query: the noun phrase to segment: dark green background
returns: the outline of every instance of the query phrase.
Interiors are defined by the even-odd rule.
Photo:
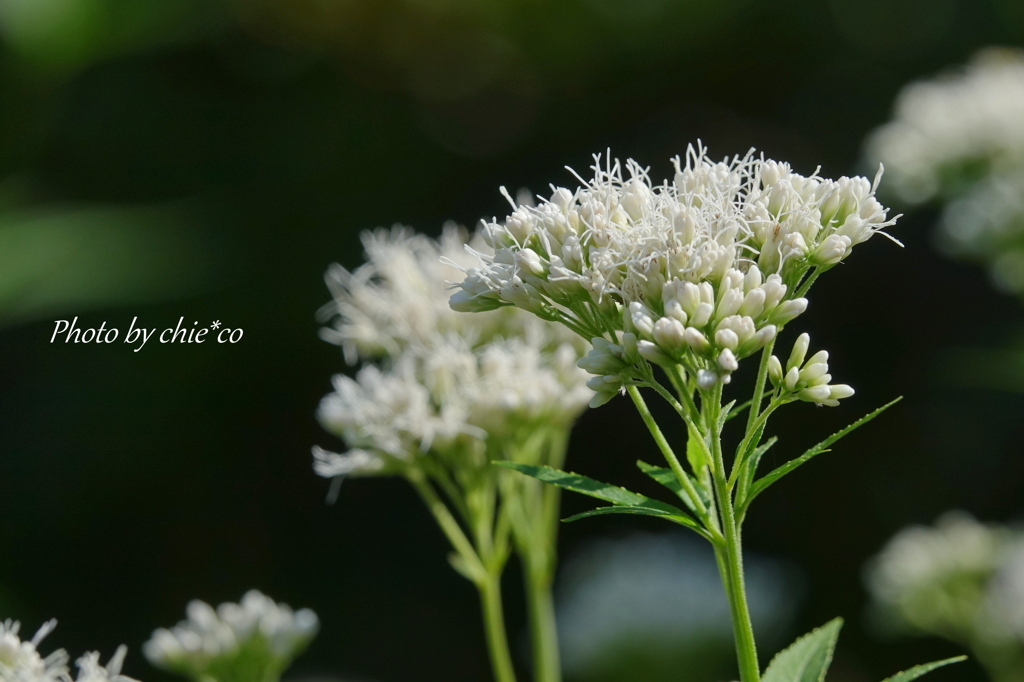
[[[8,0],[0,5],[0,527],[0,616],[19,617],[30,631],[49,616],[61,621],[48,643],[78,652],[129,643],[128,675],[163,680],[138,650],[152,628],[177,622],[188,599],[235,600],[250,586],[321,615],[323,631],[292,674],[331,674],[389,682],[487,680],[488,671],[473,589],[446,566],[444,540],[399,480],[350,480],[333,508],[324,503],[328,484],[311,473],[309,446],[341,447],[314,422],[314,408],[343,364],[339,350],[318,340],[314,313],[328,298],[320,276],[334,260],[352,268],[360,262],[359,230],[399,222],[436,235],[447,218],[467,224],[505,210],[497,186],[543,188],[572,180],[563,165],[586,169],[590,154],[607,149],[652,165],[655,178],[669,174],[669,159],[700,137],[718,157],[758,148],[808,174],[819,164],[827,177],[857,172],[863,135],[887,118],[895,92],[906,82],[963,61],[982,46],[1024,43],[1024,11],[1012,0],[669,1],[566,0],[561,2],[268,0],[231,3],[123,0]],[[895,231],[907,248],[876,238],[816,286],[809,311],[795,326],[832,353],[833,374],[859,391],[836,410],[797,404],[779,415],[777,457],[792,454],[898,394],[905,402],[761,498],[747,526],[747,546],[801,567],[808,594],[792,637],[839,614],[848,618],[830,681],[876,680],[911,664],[959,652],[938,640],[877,640],[865,626],[861,565],[898,528],[958,506],[991,520],[1013,520],[1022,509],[1024,396],[969,386],[973,376],[952,351],[1008,343],[1023,320],[1019,301],[992,291],[979,267],[947,261],[931,247],[932,208],[902,218]],[[657,455],[629,405],[618,400],[582,418],[573,436],[569,468],[637,488],[647,485],[631,462]],[[48,344],[54,320],[77,316],[81,325],[172,327],[179,318],[245,329],[241,344],[144,347]],[[563,548],[657,523],[598,519],[563,527]],[[983,679],[970,663],[934,674],[935,681]],[[511,630],[521,632],[515,572],[508,574]],[[563,503],[567,515],[588,504],[572,496]]]

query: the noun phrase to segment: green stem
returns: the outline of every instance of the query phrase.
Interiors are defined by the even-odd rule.
[[[500,574],[490,573],[478,585],[487,640],[495,682],[515,682],[516,678],[513,666],[505,628],[500,585]]]
[[[669,465],[692,503],[693,509],[708,530],[713,531],[714,525],[709,516],[706,508],[694,487],[689,475],[682,468],[672,449],[656,423],[640,393],[636,386],[628,386],[627,391],[637,408],[644,422]]]
[[[712,435],[711,442],[712,452],[716,465],[713,469],[713,479],[719,510],[723,535],[722,542],[715,544],[715,551],[719,558],[719,566],[724,588],[730,605],[741,682],[758,682],[760,674],[755,641],[745,592],[740,531],[734,512],[733,502],[725,472],[720,430],[718,426],[721,407],[721,384],[702,403],[708,407],[706,414],[708,430]]]
[[[763,400],[764,389],[767,378],[768,370],[768,361],[772,353],[775,340],[774,338],[764,346],[755,384],[754,392],[748,412],[748,419],[746,431],[749,434],[753,432],[755,423],[761,411],[761,404]]]
[[[546,566],[537,566],[528,561],[524,574],[534,672],[534,682],[561,682],[561,670],[555,612],[552,591],[552,575]]]

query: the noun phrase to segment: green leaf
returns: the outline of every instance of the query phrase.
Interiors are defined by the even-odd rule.
[[[798,457],[776,468],[757,481],[752,485],[749,493],[740,505],[745,508],[758,495],[776,481],[819,454],[829,451],[829,446],[859,427],[872,420],[893,405],[903,399],[900,397],[877,409],[817,444]]]
[[[692,472],[699,476],[701,472],[707,463],[707,458],[704,451],[702,438],[699,433],[691,425],[687,424],[688,435],[686,449],[686,456]]]
[[[563,522],[571,522],[585,518],[596,516],[612,514],[624,514],[643,515],[659,517],[671,521],[695,531],[704,537],[709,539],[708,532],[692,519],[684,514],[672,514],[659,509],[637,506],[611,506],[607,507],[601,507],[574,515],[563,520]]]
[[[823,682],[827,670],[830,663],[839,632],[843,622],[841,618],[837,618],[799,638],[786,649],[775,656],[761,678],[761,682]]]
[[[654,480],[667,488],[677,495],[687,506],[693,509],[693,505],[688,495],[679,480],[671,469],[652,465],[642,461],[637,461],[637,465],[640,470]],[[707,505],[709,501],[706,491],[701,483],[691,478],[698,494],[705,498],[703,501]]]
[[[553,485],[611,503],[616,507],[603,508],[571,517],[567,521],[590,515],[613,513],[628,513],[665,516],[676,522],[696,530],[707,538],[706,531],[682,510],[674,506],[611,484],[603,483],[578,474],[563,471],[545,466],[537,466],[508,461],[498,461],[493,464],[516,471]]]
[[[919,665],[886,678],[883,682],[910,682],[938,668],[954,663],[961,662],[967,659],[965,655],[950,658]]]
[[[611,484],[603,483],[578,474],[563,471],[545,466],[537,466],[508,461],[495,461],[495,465],[514,470],[547,483],[617,505],[645,507],[662,511],[671,514],[684,514],[686,513],[674,506]]]

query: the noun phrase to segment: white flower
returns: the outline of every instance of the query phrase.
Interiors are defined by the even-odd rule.
[[[216,668],[221,676],[224,670],[237,671],[240,676],[263,680],[262,673],[280,674],[316,635],[319,625],[315,612],[308,609],[293,610],[285,604],[279,604],[253,589],[244,595],[240,603],[223,603],[215,610],[207,603],[197,600],[190,601],[186,610],[188,618],[173,628],[156,630],[143,647],[144,654],[155,665],[196,679],[213,676],[210,668]],[[258,670],[260,675],[252,676]]]
[[[1004,538],[1000,529],[979,523],[963,512],[950,512],[939,518],[934,527],[912,526],[901,530],[871,562],[866,573],[867,586],[876,602],[905,621],[923,630],[948,631],[950,627],[971,629],[975,627],[986,583],[999,564]]]
[[[100,652],[88,652],[76,661],[79,672],[75,682],[138,682],[132,678],[120,674],[124,659],[127,652],[127,646],[121,645],[105,667],[99,663]]]
[[[854,388],[844,384],[829,384],[830,379],[827,351],[822,350],[805,360],[810,341],[808,334],[803,333],[796,340],[785,368],[778,357],[773,355],[769,358],[768,371],[770,381],[782,394],[797,399],[822,405],[837,406],[839,400],[855,395]]]
[[[595,157],[594,178],[574,191],[559,187],[539,206],[518,205],[504,192],[514,211],[502,221],[486,223],[484,236],[493,253],[475,252],[478,262],[472,267],[461,266],[465,276],[450,305],[461,311],[487,311],[499,306],[516,306],[545,318],[558,320],[585,338],[602,337],[614,344],[620,331],[636,334],[640,355],[657,364],[682,363],[693,373],[725,382],[741,360],[764,346],[782,326],[806,310],[807,300],[795,293],[806,274],[814,268],[828,269],[848,256],[852,248],[893,223],[874,196],[875,185],[864,178],[842,178],[837,181],[794,173],[788,165],[748,155],[717,163],[710,161],[703,148],[689,147],[685,164],[677,157],[674,181],[654,185],[646,170],[630,159],[624,176],[620,162]]]
[[[38,645],[56,626],[56,620],[50,620],[41,626],[30,641],[22,641],[19,636],[20,622],[8,620],[0,622],[0,682],[71,682],[67,666],[68,656],[62,648],[44,657],[38,653]]]
[[[904,88],[896,102],[893,120],[874,132],[868,142],[868,155],[872,160],[884,162],[894,189],[906,202],[920,202],[950,191],[971,178],[992,171],[998,172],[1019,167],[1024,159],[1024,52],[1009,50],[986,50],[977,55],[971,63],[958,71],[943,74],[931,80],[912,83]]]
[[[500,443],[525,425],[568,428],[594,395],[586,386],[587,375],[574,365],[580,354],[578,339],[564,328],[510,307],[476,316],[457,313],[448,306],[448,280],[460,273],[449,263],[466,262],[466,234],[449,226],[440,243],[403,229],[364,234],[369,262],[351,274],[335,269],[329,277],[336,300],[328,309],[337,315],[324,337],[343,346],[354,360],[370,361],[383,354],[379,364],[365,364],[354,376],[334,376],[334,392],[323,398],[317,415],[325,429],[341,437],[352,450],[342,456],[314,447],[316,473],[326,477],[395,473],[430,451],[450,457],[458,453],[480,460],[475,454],[489,439]],[[472,243],[483,250],[487,247],[477,239]]]

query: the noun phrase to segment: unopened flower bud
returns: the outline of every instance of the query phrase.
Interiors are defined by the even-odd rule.
[[[707,390],[714,386],[717,382],[719,378],[716,373],[705,369],[699,369],[697,375],[697,383],[699,388],[703,390]]]
[[[773,385],[777,386],[782,383],[783,377],[783,370],[780,360],[774,355],[769,357],[767,369],[768,369],[768,375]]]
[[[735,350],[738,346],[740,341],[738,336],[732,329],[719,329],[715,334],[715,340],[717,345],[726,349]]]
[[[851,240],[847,237],[836,234],[832,234],[825,238],[814,250],[809,257],[809,261],[812,265],[819,266],[826,266],[833,265],[841,261],[846,255],[851,245]]]
[[[808,363],[799,373],[799,381],[812,385],[823,382],[818,381],[827,374],[828,370],[828,365],[824,363]]]
[[[649,341],[642,340],[637,343],[639,354],[648,361],[654,364],[666,366],[670,366],[675,364],[671,358],[666,354],[655,344]]]
[[[546,270],[545,266],[536,252],[529,248],[524,248],[515,253],[516,266],[532,275],[539,276],[545,274]]]
[[[738,363],[734,354],[729,348],[724,348],[718,356],[717,362],[722,369],[728,372],[732,372],[738,370]]]
[[[747,316],[755,318],[763,312],[766,296],[764,289],[760,288],[756,288],[747,293],[738,311],[740,315]]]
[[[839,400],[850,397],[855,393],[854,389],[848,385],[844,384],[829,385],[830,392],[829,393],[829,398],[833,400]]]
[[[675,319],[667,317],[662,317],[655,323],[653,331],[653,337],[659,346],[671,355],[677,355],[682,352],[686,343],[685,336],[685,328],[682,323]]]
[[[686,312],[682,307],[678,300],[674,299],[670,299],[665,302],[665,315],[678,321],[685,326],[688,320],[688,316]]]
[[[787,364],[787,370],[798,369],[803,366],[805,357],[809,346],[810,339],[808,333],[801,333],[794,343],[790,357]]]
[[[794,367],[789,370],[785,376],[784,383],[785,388],[789,391],[794,391],[799,380],[799,370]]]
[[[634,302],[629,305],[630,316],[632,323],[637,332],[641,336],[649,336],[653,333],[654,323],[649,311],[640,303]]]
[[[820,403],[830,398],[830,388],[826,385],[818,385],[805,388],[799,393],[799,397],[804,400],[817,403]]]
[[[778,326],[782,326],[798,316],[806,310],[808,302],[806,298],[798,298],[781,303],[775,310],[769,318],[770,322]]]
[[[685,338],[687,343],[694,352],[700,354],[705,352],[710,346],[708,339],[697,329],[693,327],[687,327],[685,330]]]
[[[703,327],[708,324],[714,311],[713,304],[706,302],[701,302],[696,307],[695,311],[690,320],[690,325],[693,327]]]

